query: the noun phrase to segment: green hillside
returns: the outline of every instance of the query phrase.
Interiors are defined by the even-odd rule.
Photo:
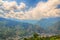
[[[38,34],[34,33],[32,37],[28,37],[23,39],[26,40],[60,40],[60,35],[49,36],[48,38],[48,36],[44,37],[39,36]]]

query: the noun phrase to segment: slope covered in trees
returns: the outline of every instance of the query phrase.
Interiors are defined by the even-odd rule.
[[[57,34],[60,34],[60,21],[55,22],[51,27],[47,27],[49,28],[49,32]]]
[[[44,33],[45,34],[46,32],[50,35],[49,33],[60,34],[60,21],[56,21],[54,24],[48,27],[46,30],[39,25],[35,24],[26,23],[26,22],[14,21],[14,20],[9,20],[9,19],[0,18],[0,40],[18,40],[18,39],[20,40],[23,39],[24,37],[27,37],[28,38],[28,40],[33,40],[34,39],[34,40],[43,40],[46,39],[47,40],[49,39],[49,40],[55,40],[55,38],[54,38],[55,36],[53,36],[53,38],[50,37],[43,37],[42,38],[40,37],[41,33]],[[32,36],[35,31],[36,33],[40,33],[40,35],[39,36],[37,35],[38,37],[36,38],[35,34],[34,36]],[[60,36],[56,36],[57,37],[60,38]],[[26,40],[26,38],[24,40]],[[29,39],[32,38],[32,39]],[[31,36],[31,37],[30,37]],[[35,36],[35,37],[34,36]],[[29,38],[28,37],[29,37]],[[59,40],[60,40],[60,39]]]
[[[48,38],[48,36],[44,37],[39,36],[38,34],[34,33],[32,37],[26,38],[23,39],[26,40],[60,40],[60,35],[49,36]]]
[[[40,26],[27,23],[20,22],[11,20],[3,19],[5,18],[0,18],[1,19],[0,22],[0,39],[2,40],[6,40],[14,38],[15,40],[15,38],[19,38],[19,39],[25,36],[31,36],[34,32],[41,33],[45,32],[46,31],[42,28]]]

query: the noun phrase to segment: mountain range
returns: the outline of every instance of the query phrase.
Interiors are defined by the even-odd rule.
[[[29,21],[25,20],[21,21],[20,19],[20,21],[16,20],[14,20],[3,18],[0,17],[0,32],[11,32],[15,33],[21,36],[31,35],[35,32],[40,33],[49,33],[60,34],[60,17],[50,18],[46,18],[38,20],[32,21],[34,20],[27,20]],[[12,34],[13,33],[11,33],[11,34]]]

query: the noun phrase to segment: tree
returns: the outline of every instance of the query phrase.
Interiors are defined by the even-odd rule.
[[[26,38],[24,38],[24,40],[29,40]]]
[[[34,33],[33,37],[36,38],[40,35],[36,34],[38,33]]]

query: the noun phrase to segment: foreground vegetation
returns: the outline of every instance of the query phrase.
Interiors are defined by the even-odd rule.
[[[6,35],[0,34],[0,40],[60,40],[60,35],[48,36],[44,36],[46,37],[42,36],[42,37],[36,33],[34,33],[33,36],[28,37],[24,37],[21,39],[20,37],[16,36],[13,37],[12,35],[6,36],[9,34]],[[9,37],[10,36],[12,37]]]
[[[35,33],[32,37],[26,38],[23,39],[26,40],[60,40],[60,35],[58,35],[47,37],[42,37]]]

